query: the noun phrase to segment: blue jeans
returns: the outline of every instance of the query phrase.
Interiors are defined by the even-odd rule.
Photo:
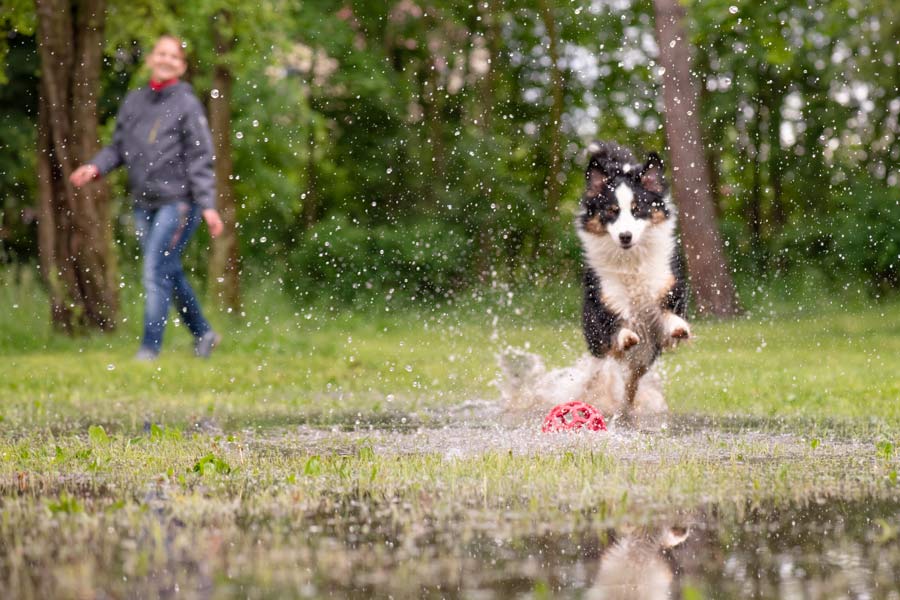
[[[184,274],[181,263],[181,257],[188,242],[200,222],[200,209],[196,204],[186,201],[176,201],[157,208],[135,207],[134,213],[137,236],[143,253],[142,280],[145,292],[144,331],[141,347],[156,353],[160,351],[171,299],[185,324],[195,338],[199,338],[212,329],[202,314],[199,303]]]

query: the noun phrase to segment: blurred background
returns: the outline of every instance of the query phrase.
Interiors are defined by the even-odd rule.
[[[71,0],[3,0],[0,19],[0,261],[5,287],[34,285],[49,302],[43,310],[58,330],[111,329],[121,320],[123,298],[136,297],[140,278],[123,171],[78,194],[64,185],[66,175],[110,139],[118,105],[128,90],[147,83],[142,59],[161,32],[184,37],[190,66],[187,78],[206,105],[216,144],[219,201],[228,229],[221,239],[192,244],[185,261],[199,287],[226,310],[239,310],[249,297],[278,293],[298,307],[314,304],[335,307],[457,303],[489,289],[535,289],[577,311],[580,259],[572,220],[583,185],[584,149],[591,139],[612,139],[642,152],[661,151],[675,178],[676,204],[697,203],[700,231],[683,231],[705,262],[688,259],[695,292],[732,286],[738,294],[708,308],[719,315],[754,307],[765,298],[886,297],[900,288],[900,196],[898,185],[900,88],[898,4],[887,0],[649,2],[625,0],[567,3],[544,0],[257,1]],[[698,192],[678,195],[679,160],[693,172],[682,188]],[[667,144],[667,130],[693,132],[688,136]]]

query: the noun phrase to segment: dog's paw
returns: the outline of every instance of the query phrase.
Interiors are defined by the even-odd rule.
[[[668,336],[674,341],[681,341],[690,339],[691,335],[690,327],[686,321],[675,315],[670,315],[668,322]]]
[[[617,350],[624,352],[630,348],[640,343],[640,339],[634,331],[623,327],[619,332],[616,339]]]

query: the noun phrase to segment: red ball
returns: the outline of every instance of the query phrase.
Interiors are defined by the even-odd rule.
[[[603,417],[595,407],[579,401],[572,401],[555,406],[545,418],[542,429],[543,433],[554,432],[574,431],[584,428],[593,431],[607,431]]]

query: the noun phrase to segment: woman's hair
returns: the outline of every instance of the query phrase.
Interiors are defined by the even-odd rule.
[[[174,34],[165,33],[160,35],[154,43],[154,48],[161,40],[167,39],[175,42],[179,49],[181,54],[182,60],[187,61],[186,45],[182,39]]]

